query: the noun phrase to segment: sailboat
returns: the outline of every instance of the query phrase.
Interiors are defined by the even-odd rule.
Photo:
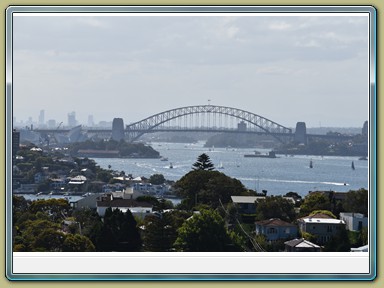
[[[313,168],[313,162],[314,161],[310,160],[309,168]]]
[[[221,162],[220,162],[217,168],[218,169],[224,169],[223,163]]]
[[[351,166],[352,170],[356,170],[355,169],[354,163],[353,160]]]

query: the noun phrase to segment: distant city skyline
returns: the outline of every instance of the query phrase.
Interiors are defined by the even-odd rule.
[[[30,129],[32,124],[34,128],[58,128],[56,129],[64,128],[75,127],[73,126],[81,125],[85,127],[112,127],[112,123],[114,118],[120,118],[115,116],[113,119],[98,119],[94,120],[93,115],[88,115],[87,120],[83,122],[76,119],[76,124],[67,122],[69,120],[62,121],[55,119],[47,119],[43,123],[39,121],[41,119],[36,119],[31,116],[26,119],[18,119],[17,117],[13,117],[14,126],[21,128],[26,128]],[[361,125],[351,126],[325,126],[319,121],[318,125],[307,127],[308,128],[353,128],[362,129],[364,123],[361,123]],[[296,123],[294,126],[287,128],[295,128]],[[125,126],[127,124],[123,118]],[[76,111],[72,111],[69,115]],[[239,124],[241,121],[239,119]],[[40,110],[45,111],[46,110]]]
[[[125,124],[139,121],[154,114],[180,107],[208,104],[238,108],[260,115],[287,127],[294,127],[298,121],[306,122],[307,127],[361,127],[368,118],[369,106],[369,39],[368,28],[369,20],[367,14],[298,15],[254,16],[181,15],[173,16],[99,16],[95,14],[76,16],[35,16],[18,14],[13,20],[13,115],[17,121],[27,121],[31,117],[38,124],[42,118],[67,125],[69,113],[75,112],[77,123],[85,125],[102,121],[112,122],[113,118],[123,118]]]

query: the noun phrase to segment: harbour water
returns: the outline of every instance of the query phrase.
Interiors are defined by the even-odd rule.
[[[267,190],[268,195],[283,195],[291,191],[304,196],[310,191],[314,190],[345,192],[362,188],[368,189],[369,174],[368,161],[360,160],[356,157],[314,156],[296,156],[276,155],[278,158],[245,158],[243,154],[253,154],[255,149],[219,148],[205,148],[202,142],[194,144],[172,143],[150,143],[154,149],[160,152],[161,156],[168,159],[168,161],[162,161],[158,159],[95,158],[96,163],[102,168],[108,169],[109,164],[112,170],[122,171],[135,177],[140,176],[149,177],[154,174],[163,174],[167,180],[178,180],[192,169],[192,165],[200,154],[206,153],[216,167],[223,165],[219,171],[239,180],[248,188],[259,191]],[[269,150],[257,149],[260,153],[267,153]],[[313,169],[309,166],[311,159],[313,164]],[[355,169],[351,167],[353,160]]]

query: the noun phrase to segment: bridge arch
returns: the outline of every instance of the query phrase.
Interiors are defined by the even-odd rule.
[[[257,127],[264,133],[269,134],[278,138],[278,135],[292,134],[292,130],[266,118],[256,114],[240,109],[222,106],[206,105],[199,105],[197,106],[190,106],[172,109],[156,114],[137,122],[127,125],[125,129],[125,135],[130,141],[134,141],[146,133],[156,132],[161,125],[177,118],[183,117],[194,114],[219,114],[233,117]]]

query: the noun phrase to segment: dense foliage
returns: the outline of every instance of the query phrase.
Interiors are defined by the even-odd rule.
[[[146,217],[144,222],[145,232],[144,230],[143,246],[145,251],[150,251],[154,252],[161,251],[166,252],[175,250],[174,243],[177,237],[178,233],[177,231],[187,218],[191,216],[191,213],[175,210],[173,211],[167,212],[160,215],[155,215]]]
[[[63,199],[38,200],[33,202],[27,201],[22,197],[13,196],[13,251],[26,252],[43,251],[52,252],[59,252],[64,251],[69,252],[84,251],[82,252],[95,251],[95,247],[88,237],[75,233],[73,234],[65,230],[64,221],[71,212],[68,202]]]
[[[237,234],[229,232],[225,227],[225,223],[223,219],[219,214],[219,213],[213,210],[203,210],[199,213],[194,215],[186,221],[184,223],[178,230],[178,236],[175,242],[175,246],[178,251],[193,252],[218,252],[239,251],[243,251],[241,238]]]
[[[225,174],[218,171],[206,170],[192,170],[175,183],[175,186],[177,195],[183,198],[182,205],[185,209],[190,209],[199,204],[204,204],[214,209],[222,204],[230,203],[232,195],[252,195],[252,192],[246,189],[242,183],[238,180],[225,175]]]
[[[103,221],[103,225],[101,228],[101,232],[96,239],[96,246],[98,251],[130,251],[132,252],[141,250],[142,241],[136,221],[132,215],[129,209],[125,213],[118,209],[114,209],[108,208],[105,212]]]
[[[294,221],[296,217],[296,213],[294,209],[294,204],[290,201],[280,196],[271,196],[257,202],[257,206],[256,213],[256,220],[262,220],[274,218],[278,218],[284,221],[290,222]]]
[[[150,146],[145,145],[142,143],[128,143],[123,140],[119,141],[111,140],[107,141],[101,140],[97,142],[88,140],[84,142],[79,142],[71,145],[70,152],[72,156],[77,156],[79,150],[84,149],[96,150],[105,151],[115,150],[119,151],[120,156],[123,157],[148,158],[159,158],[160,156],[159,152],[155,150]]]

